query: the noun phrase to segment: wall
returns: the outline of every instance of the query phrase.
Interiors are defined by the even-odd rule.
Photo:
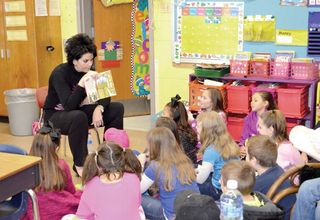
[[[172,5],[170,0],[161,0],[154,3],[154,46],[154,57],[155,73],[154,77],[155,85],[155,111],[157,112],[162,109],[165,104],[170,101],[170,97],[174,96],[178,92],[183,100],[188,100],[189,93],[188,88],[188,74],[193,73],[192,65],[181,64],[177,65],[172,63],[171,55],[172,47],[172,28],[173,12]],[[285,6],[280,6],[279,4],[280,0],[245,0],[245,15],[274,15],[276,18],[276,28],[285,29],[307,29],[308,11],[319,11],[320,8],[316,8]],[[277,50],[295,50],[298,57],[306,57],[306,47],[298,46],[278,46],[273,43],[264,43],[244,42],[244,51],[261,52],[269,52],[273,53]]]
[[[182,65],[173,65],[171,56],[172,46],[172,16],[171,14],[172,10],[170,0],[162,0],[158,2],[154,2],[154,21],[153,25],[154,31],[154,58],[155,72],[154,76],[155,86],[154,90],[155,94],[155,111],[157,112],[162,109],[165,104],[171,100],[169,99],[177,94],[180,94],[183,100],[188,100],[188,74],[192,72],[192,68],[189,64],[188,66]]]
[[[63,48],[62,52],[63,56],[63,60],[65,61],[64,46],[65,41],[70,37],[78,33],[77,14],[77,0],[60,0],[61,14],[61,28],[62,48]]]

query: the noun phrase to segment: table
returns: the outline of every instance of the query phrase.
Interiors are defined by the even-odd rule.
[[[39,164],[42,158],[38,157],[30,156],[14,154],[4,153],[0,152],[0,202],[14,195],[23,191],[27,191],[31,198],[32,199],[34,215],[35,219],[39,219],[38,205],[35,194],[31,189],[32,189],[38,185],[40,181]]]

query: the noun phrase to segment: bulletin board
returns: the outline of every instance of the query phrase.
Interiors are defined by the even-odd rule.
[[[228,63],[230,58],[238,51],[242,51],[243,45],[243,26],[244,6],[244,2],[223,2],[203,1],[175,0],[174,13],[174,28],[173,32],[174,36],[173,59],[175,63]]]

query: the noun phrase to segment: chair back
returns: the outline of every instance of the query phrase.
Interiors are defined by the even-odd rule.
[[[36,91],[36,99],[38,106],[40,109],[43,108],[46,98],[48,94],[48,86],[44,86],[44,87],[37,88]]]
[[[320,163],[307,163],[305,164],[293,167],[285,171],[271,186],[266,195],[273,203],[278,204],[284,198],[293,194],[295,194],[299,191],[300,183],[294,180],[298,178],[296,178],[300,173],[302,169],[305,165],[318,169],[320,168]],[[291,185],[287,188],[283,189],[279,191],[279,188],[287,179]],[[291,207],[291,214],[292,216],[293,207]]]
[[[0,202],[0,220],[13,220],[20,219],[25,213],[27,209],[28,199],[28,195],[26,192],[22,192],[13,196],[10,200],[6,201]],[[10,153],[14,154],[27,155],[26,151],[18,147],[11,145],[4,144],[0,144],[0,152]]]
[[[0,152],[8,153],[17,154],[23,155],[27,155],[27,152],[24,150],[18,147],[12,145],[4,144],[0,144]]]
[[[266,195],[269,199],[270,199],[276,204],[282,199],[287,196],[298,192],[300,184],[295,182],[296,177],[298,176],[302,169],[305,165],[315,168],[319,169],[320,167],[320,163],[308,163],[306,164],[305,164],[293,167],[285,171],[272,185],[268,191]],[[278,191],[278,189],[287,179],[290,183],[290,187],[287,188],[280,191]]]

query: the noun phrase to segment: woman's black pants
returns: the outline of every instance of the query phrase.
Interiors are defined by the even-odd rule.
[[[88,153],[87,144],[88,130],[91,126],[93,112],[96,106],[97,105],[87,105],[79,108],[79,110],[65,111],[57,111],[48,119],[53,123],[54,127],[60,129],[61,133],[68,136],[69,143],[73,157],[74,164],[77,166],[82,167]],[[120,129],[123,129],[123,124],[124,108],[122,103],[115,102],[111,102],[104,110],[103,115],[104,127],[105,125],[104,131],[112,127]]]

